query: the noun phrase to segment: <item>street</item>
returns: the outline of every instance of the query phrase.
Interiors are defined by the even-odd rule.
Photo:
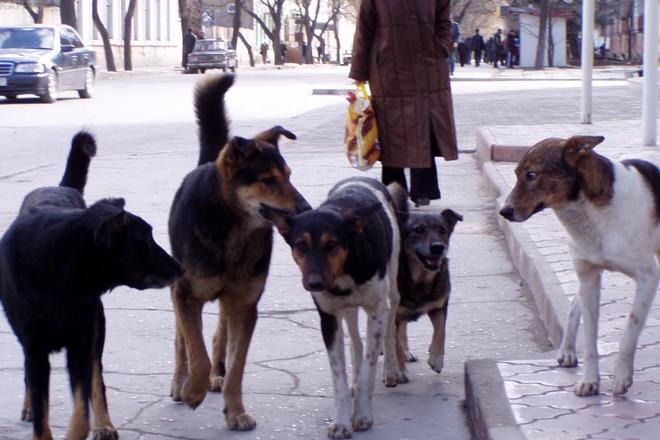
[[[451,251],[452,295],[449,307],[446,366],[439,376],[426,365],[426,351],[432,330],[426,317],[409,326],[411,349],[420,359],[408,367],[412,382],[389,390],[377,381],[375,396],[375,424],[371,431],[353,434],[359,439],[469,439],[470,434],[464,411],[463,363],[469,358],[528,359],[550,358],[554,353],[528,294],[514,268],[492,214],[494,201],[484,185],[473,155],[476,126],[574,122],[580,85],[576,81],[532,82],[458,81],[452,84],[461,158],[454,162],[439,161],[442,202],[431,204],[431,211],[448,206],[466,217],[453,234]],[[222,413],[222,395],[210,393],[196,412],[168,398],[173,362],[174,319],[168,289],[140,292],[121,287],[106,295],[107,335],[104,364],[110,415],[122,439],[254,439],[325,438],[327,426],[333,416],[333,390],[317,314],[309,294],[301,286],[299,273],[286,246],[278,236],[267,287],[259,306],[260,316],[250,349],[243,387],[246,406],[258,421],[256,430],[245,433],[227,431]],[[4,194],[0,202],[0,234],[14,218],[24,195],[34,187],[58,184],[72,135],[82,127],[97,135],[98,153],[91,166],[85,197],[88,202],[107,196],[125,196],[128,209],[154,225],[154,235],[161,245],[169,247],[166,225],[170,202],[184,175],[195,166],[198,150],[191,100],[194,82],[202,76],[173,73],[99,81],[95,98],[85,101],[68,94],[51,106],[28,99],[11,104],[0,100],[0,180]],[[226,102],[234,134],[247,137],[278,123],[296,133],[299,140],[282,142],[281,150],[293,171],[292,181],[314,206],[320,203],[334,183],[345,177],[361,174],[348,166],[343,150],[345,100],[338,96],[314,96],[312,90],[318,87],[350,87],[345,66],[240,72]],[[19,420],[23,394],[21,349],[3,315],[0,320],[0,439],[28,439],[32,426]],[[63,354],[51,355],[51,425],[56,437],[62,439],[72,407]],[[639,108],[623,99],[621,81],[607,81],[595,86],[595,108],[596,117],[623,112],[638,118]],[[209,349],[217,317],[217,305],[205,308],[205,332]],[[366,174],[378,178],[378,168]]]

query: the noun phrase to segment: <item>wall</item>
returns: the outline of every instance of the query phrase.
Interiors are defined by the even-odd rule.
[[[520,14],[519,18],[521,45],[521,67],[534,67],[536,56],[537,40],[539,32],[539,17],[528,14]],[[566,19],[554,17],[552,21],[552,33],[555,46],[554,57],[554,67],[567,66],[566,31]],[[548,66],[547,51],[544,57],[544,66]],[[546,35],[546,44],[548,40]]]

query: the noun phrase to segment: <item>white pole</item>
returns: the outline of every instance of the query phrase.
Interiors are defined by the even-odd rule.
[[[658,0],[645,0],[644,20],[643,77],[643,93],[642,108],[643,130],[643,146],[655,146],[657,134],[657,77],[658,67],[657,63],[658,55]]]
[[[581,124],[592,124],[592,82],[593,60],[593,37],[595,17],[594,11],[595,9],[594,4],[595,0],[583,0],[582,24],[581,61],[582,84],[581,97]]]

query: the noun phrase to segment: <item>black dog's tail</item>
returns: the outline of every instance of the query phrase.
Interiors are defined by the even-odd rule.
[[[72,188],[78,190],[82,195],[86,182],[91,158],[95,156],[97,148],[95,139],[91,134],[85,131],[80,131],[73,137],[70,152],[67,161],[65,171],[59,186]]]
[[[199,131],[200,153],[198,163],[200,165],[216,160],[220,152],[228,140],[229,124],[226,113],[224,98],[225,94],[234,82],[234,75],[230,74],[212,76],[197,83],[194,94],[194,104]]]
[[[396,211],[397,215],[397,219],[400,226],[404,225],[407,221],[409,212],[408,201],[408,194],[405,188],[400,184],[396,182],[388,184],[387,189],[393,201],[394,207]]]

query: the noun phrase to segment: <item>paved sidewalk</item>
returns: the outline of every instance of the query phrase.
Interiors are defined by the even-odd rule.
[[[620,273],[606,273],[603,279],[598,345],[601,358],[601,395],[584,399],[573,394],[573,386],[580,376],[580,368],[559,368],[553,359],[495,362],[472,367],[476,370],[496,368],[488,374],[501,377],[504,387],[501,397],[512,409],[514,422],[529,439],[645,439],[658,438],[660,424],[660,303],[655,302],[640,338],[635,364],[634,385],[624,397],[613,397],[611,393],[614,365],[620,339],[631,307],[634,294],[634,282]],[[566,318],[570,299],[577,293],[578,283],[569,255],[567,235],[552,211],[547,209],[521,224],[511,224],[500,218],[500,226],[506,234],[510,251],[523,279],[528,283],[552,341],[557,347]],[[502,157],[514,156],[515,146],[529,146],[546,137],[567,137],[574,134],[597,134],[606,136],[605,142],[596,148],[601,153],[616,160],[624,155],[640,156],[660,164],[659,149],[641,148],[641,122],[637,120],[616,120],[597,123],[589,126],[574,124],[496,127],[483,127],[478,134],[479,153],[483,162],[483,173],[498,196],[497,211],[515,183],[514,162],[488,162],[490,153],[499,149]],[[502,418],[499,413],[487,420],[487,414],[482,419],[483,430],[511,423],[506,414]],[[478,385],[475,400],[479,399]]]

